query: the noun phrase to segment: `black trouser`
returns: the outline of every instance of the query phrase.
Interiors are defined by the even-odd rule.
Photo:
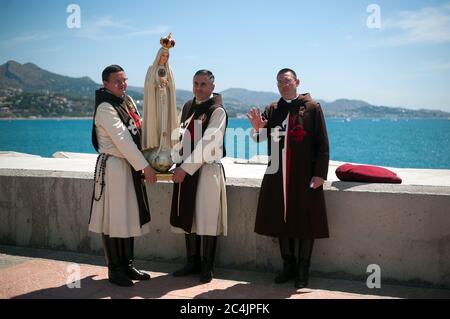
[[[297,275],[295,281],[295,287],[300,288],[307,287],[309,280],[309,270],[314,241],[314,239],[302,239],[299,243],[299,255],[298,270]]]
[[[102,238],[105,252],[106,262],[109,269],[114,270],[124,270],[126,266],[132,265],[134,258],[134,237],[124,238],[112,238],[107,235],[103,234]]]
[[[314,239],[299,239],[298,253],[298,257],[296,260],[295,251],[295,238],[283,237],[279,237],[279,243],[281,256],[283,260],[283,269],[281,273],[275,278],[275,283],[282,283],[287,281],[291,278],[308,275],[309,269],[312,252],[313,247]],[[295,261],[298,260],[298,263]]]
[[[298,257],[299,265],[299,269],[302,267],[308,269],[309,269],[312,253],[314,243],[314,239],[301,239],[299,242]]]
[[[186,265],[179,270],[174,272],[173,275],[177,277],[184,276],[201,272],[201,276],[200,278],[202,282],[209,282],[212,278],[214,265],[216,246],[217,240],[217,236],[200,236],[193,233],[189,234],[185,234],[187,261]],[[203,245],[203,254],[199,253]]]
[[[176,277],[189,275],[190,274],[199,273],[201,269],[201,261],[200,248],[201,242],[200,237],[195,234],[185,234],[185,240],[187,260],[186,264],[180,269],[174,272],[173,275]]]
[[[126,238],[112,238],[107,235],[103,234],[102,237],[106,261],[108,268],[108,275],[109,281],[120,286],[132,286],[133,284],[129,277],[128,272],[133,263],[134,255],[134,237]]]
[[[203,249],[203,255],[200,280],[203,282],[209,282],[212,280],[214,268],[215,253],[216,249],[217,240],[217,236],[208,236],[204,235],[206,236],[202,236],[203,242],[202,241]]]

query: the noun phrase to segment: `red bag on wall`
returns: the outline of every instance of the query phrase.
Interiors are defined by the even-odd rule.
[[[387,169],[381,167],[368,165],[363,165],[343,164],[337,168],[335,172],[337,177],[342,181],[366,182],[371,183],[388,183],[401,184],[402,180],[397,174]]]

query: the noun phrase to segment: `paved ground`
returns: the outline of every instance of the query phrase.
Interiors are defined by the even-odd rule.
[[[450,290],[412,287],[382,284],[381,289],[367,289],[365,282],[320,278],[312,277],[309,288],[296,290],[291,282],[280,285],[273,284],[274,274],[268,273],[239,271],[226,269],[216,269],[216,276],[211,283],[201,284],[196,276],[176,278],[169,274],[181,265],[143,261],[137,261],[135,265],[151,274],[151,281],[137,282],[130,288],[118,287],[109,283],[107,279],[107,271],[102,257],[75,253],[7,246],[0,246],[0,299],[53,299],[68,298],[95,299],[99,298],[116,299],[144,298],[149,299],[305,299],[366,299],[397,298],[450,298]],[[69,288],[66,282],[70,282],[78,268],[80,272],[80,288]]]

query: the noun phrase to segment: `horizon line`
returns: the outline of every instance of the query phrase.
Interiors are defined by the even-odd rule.
[[[443,111],[448,107],[430,108],[423,108],[423,106],[394,106],[380,105],[374,104],[363,99],[355,98],[348,98],[343,97],[332,100],[328,100],[320,98],[314,98],[317,102],[318,100],[323,101],[327,103],[333,103],[340,100],[360,101],[369,104],[370,106],[383,107],[394,108],[398,108],[417,111],[425,110],[432,111],[438,111],[446,113],[450,113],[450,111]],[[85,75],[86,76],[75,77],[54,72],[43,68],[36,63],[30,62],[21,63],[12,59],[10,59],[5,62],[6,63],[0,64],[0,66],[13,62],[18,64],[22,66],[28,64],[34,65],[40,69],[47,72],[60,76],[68,77],[72,79],[82,79],[87,78],[96,84],[102,87],[102,83],[98,83],[89,76]],[[280,94],[273,91],[266,91],[254,90],[246,88],[238,87],[228,87],[218,92],[220,93],[232,89],[238,89],[245,90],[258,93],[267,93],[274,94],[280,97]],[[128,84],[128,86],[144,90],[143,86]],[[180,90],[184,91],[191,92],[191,89],[178,88],[175,90]],[[307,91],[303,93],[308,93]],[[131,90],[135,92],[137,91]]]

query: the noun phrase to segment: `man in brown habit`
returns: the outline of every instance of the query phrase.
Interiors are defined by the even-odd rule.
[[[227,214],[225,180],[223,167],[220,161],[225,155],[224,138],[227,125],[227,115],[223,105],[221,95],[213,94],[214,86],[214,76],[209,70],[200,70],[194,75],[193,82],[194,99],[189,101],[184,105],[181,116],[181,135],[180,142],[182,148],[180,152],[181,158],[174,171],[173,179],[174,187],[170,222],[173,227],[173,231],[184,233],[186,242],[187,262],[183,268],[173,273],[174,276],[185,276],[191,274],[200,273],[200,281],[206,283],[212,280],[217,237],[222,233],[225,237],[227,233]],[[202,245],[203,254],[199,253]]]
[[[302,288],[308,286],[309,269],[314,239],[319,238],[328,238],[329,234],[323,188],[324,181],[326,180],[329,162],[329,144],[325,122],[321,106],[311,98],[309,94],[298,94],[297,89],[300,83],[294,70],[288,69],[281,69],[277,75],[277,83],[281,98],[270,106],[262,113],[256,108],[251,109],[247,115],[253,127],[253,138],[259,142],[270,137],[268,144],[269,166],[262,182],[258,204],[255,226],[255,232],[262,235],[278,237],[283,264],[282,272],[275,278],[275,283],[283,283],[295,277],[295,287]],[[295,256],[295,239],[298,239],[298,257]]]

